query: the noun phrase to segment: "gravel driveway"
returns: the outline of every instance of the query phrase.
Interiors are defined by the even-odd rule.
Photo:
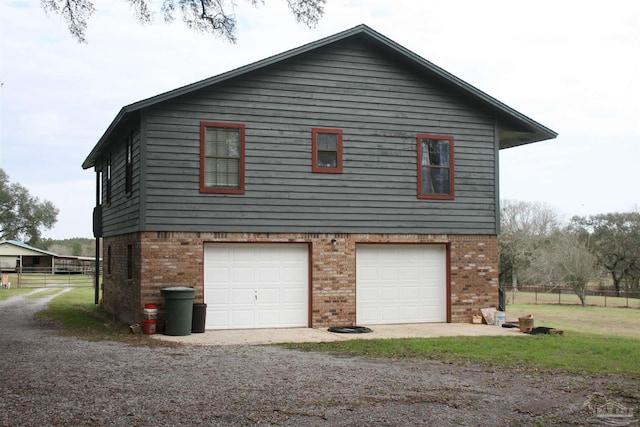
[[[584,403],[597,392],[626,407],[637,407],[638,381],[612,376],[588,377],[471,365],[444,364],[432,361],[384,360],[299,352],[270,346],[224,346],[136,347],[114,342],[91,342],[57,335],[55,327],[35,319],[34,313],[44,308],[51,297],[39,298],[15,297],[0,303],[0,426],[123,426],[264,425],[319,426],[514,425],[561,425],[587,423],[594,414]],[[590,420],[602,424],[602,419]]]

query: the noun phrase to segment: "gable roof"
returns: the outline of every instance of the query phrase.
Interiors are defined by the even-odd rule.
[[[505,124],[506,129],[500,132],[500,149],[556,138],[557,133],[522,114],[446,71],[363,24],[347,30],[284,52],[253,63],[179,88],[127,105],[121,109],[91,152],[82,164],[83,169],[87,169],[95,165],[96,160],[105,147],[111,135],[122,125],[132,118],[134,114],[143,109],[210,86],[291,58],[321,47],[353,37],[360,37],[372,43],[379,49],[411,65],[421,72],[433,77],[469,98],[484,108],[488,109],[498,116],[500,123]]]
[[[25,243],[14,240],[4,240],[0,242],[0,256],[18,256],[22,255],[31,256],[50,256],[57,257],[57,254],[36,248]]]

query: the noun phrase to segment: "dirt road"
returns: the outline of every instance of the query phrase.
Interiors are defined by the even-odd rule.
[[[639,403],[625,391],[638,390],[639,382],[614,376],[585,377],[574,375],[468,365],[463,366],[429,361],[383,360],[300,352],[268,346],[135,347],[115,342],[91,342],[57,335],[55,327],[34,319],[34,313],[45,307],[48,298],[15,297],[0,303],[0,426],[185,426],[202,425],[241,426],[246,425],[337,426],[532,425],[603,424],[604,418],[594,417],[595,395],[627,408],[636,408]]]

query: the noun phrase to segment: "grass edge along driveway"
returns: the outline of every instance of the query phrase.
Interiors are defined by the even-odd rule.
[[[540,335],[520,337],[447,337],[420,339],[349,340],[340,342],[285,344],[287,348],[310,351],[321,351],[345,354],[398,359],[409,358],[436,360],[446,363],[477,363],[548,370],[559,370],[577,373],[594,374],[598,373],[628,375],[640,378],[640,339],[624,336],[624,330],[619,328],[611,333],[590,333],[566,328],[564,335]],[[90,340],[105,340],[118,341],[133,345],[176,345],[152,339],[146,336],[131,334],[127,325],[115,322],[93,303],[93,289],[88,287],[74,289],[55,298],[49,303],[49,308],[39,313],[39,317],[55,322],[60,328],[60,333]],[[544,320],[550,326],[555,326],[554,315],[559,319],[567,317],[566,310],[576,310],[573,306],[560,305],[546,309]],[[629,318],[629,325],[640,325],[640,309],[598,308],[602,310],[625,310],[624,316]],[[516,306],[508,306],[508,315],[518,310],[534,314],[548,306],[538,305]],[[587,320],[595,324],[604,322],[601,316],[586,316]],[[583,319],[579,328],[585,328]],[[0,291],[0,298],[7,296]],[[16,295],[25,293],[16,291]]]

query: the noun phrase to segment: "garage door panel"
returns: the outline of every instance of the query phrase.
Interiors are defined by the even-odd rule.
[[[409,302],[414,301],[420,299],[424,294],[418,286],[412,286],[406,287],[401,288],[400,293],[400,299]]]
[[[308,272],[308,246],[303,244],[265,244],[232,243],[228,244],[205,244],[205,302],[207,306],[206,329],[216,329],[286,327],[308,326],[309,277]]]
[[[381,316],[381,320],[384,322],[397,322],[400,317],[400,313],[399,313],[397,308],[395,307],[384,307],[380,310]]]
[[[248,328],[252,327],[255,323],[255,313],[253,309],[249,309],[243,310],[236,308],[230,313],[232,319],[231,323],[237,328]]]
[[[442,245],[383,245],[361,244],[356,247],[356,317],[357,323],[366,324],[432,322],[446,322],[446,247]]]
[[[205,269],[205,281],[210,281],[217,280],[225,282],[229,280],[230,275],[229,268],[223,267],[209,267]]]
[[[307,294],[305,290],[290,288],[292,289],[286,289],[282,291],[281,298],[282,303],[287,304],[295,303],[296,305],[300,301],[306,298]]]
[[[280,304],[280,289],[275,289],[261,288],[258,292],[258,301],[264,304]]]
[[[417,266],[413,267],[408,267],[404,269],[401,270],[399,274],[399,279],[403,281],[418,281],[420,277],[420,268]]]
[[[364,288],[359,288],[357,292],[357,296],[359,300],[360,301],[364,302],[368,302],[377,301],[378,297],[378,293],[376,289]]]
[[[228,289],[214,289],[210,291],[209,297],[211,301],[216,301],[216,304],[221,305],[227,305],[231,302],[230,293]]]
[[[385,302],[395,303],[398,299],[398,289],[396,288],[386,287],[382,289],[381,296],[382,301]]]
[[[248,286],[252,285],[255,281],[256,275],[255,269],[251,266],[240,266],[233,269],[232,278],[233,283],[243,286]]]
[[[235,305],[239,305],[246,304],[253,305],[255,298],[255,292],[251,289],[230,289],[231,297],[230,304]]]
[[[280,282],[280,269],[276,267],[270,267],[262,266],[259,270],[258,275],[260,283],[267,284],[272,284]]]

